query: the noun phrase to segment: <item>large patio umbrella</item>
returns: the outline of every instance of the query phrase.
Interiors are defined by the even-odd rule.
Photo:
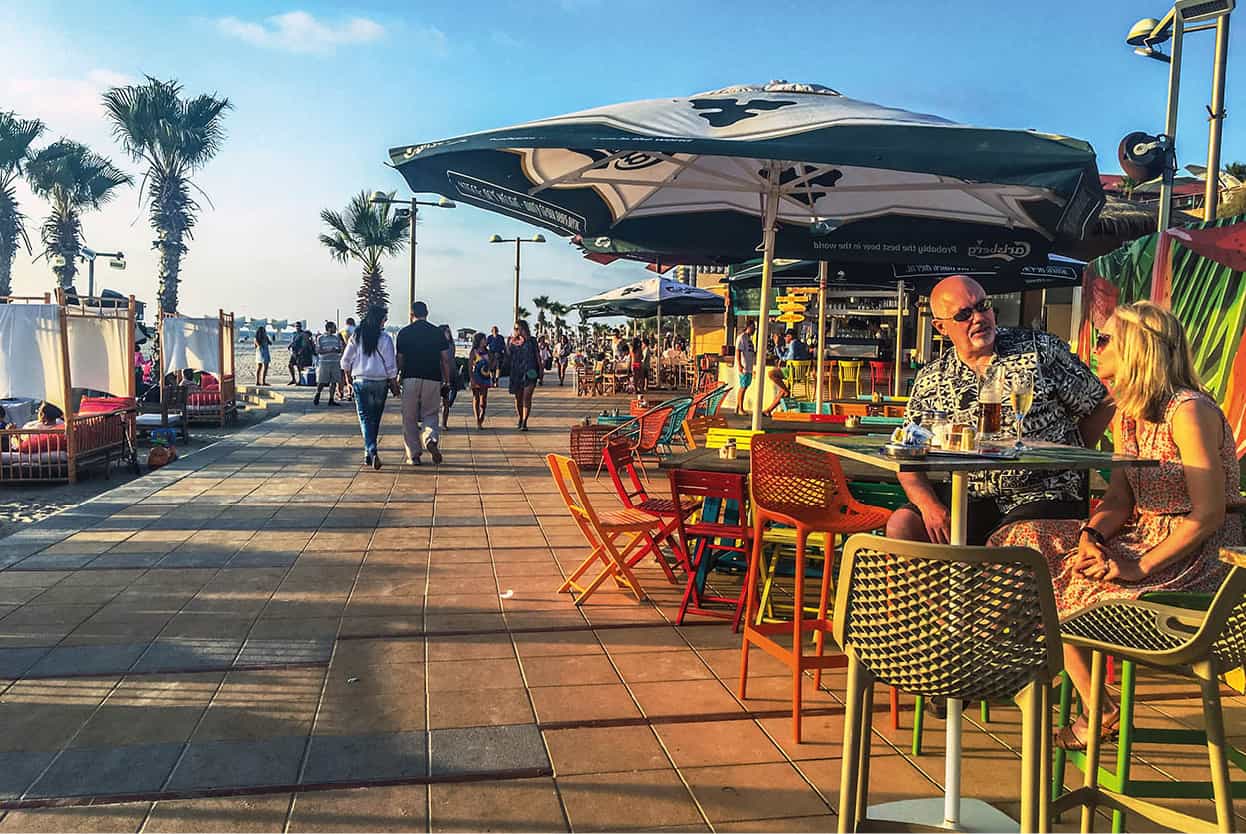
[[[625,316],[632,318],[647,318],[656,316],[658,320],[658,331],[661,332],[661,319],[663,315],[693,315],[701,313],[721,313],[725,307],[724,298],[706,290],[662,277],[654,277],[611,290],[570,305],[574,309],[580,309],[586,317]]]
[[[1082,141],[1036,132],[986,129],[852,99],[823,86],[774,82],[727,88],[685,98],[666,98],[607,106],[501,129],[390,149],[390,159],[414,191],[436,193],[528,221],[565,235],[613,235],[653,251],[747,259],[760,249],[767,263],[775,256],[818,259],[835,257],[892,262],[1003,263],[1040,261],[1056,237],[1078,238],[1103,201],[1091,147]],[[762,396],[759,390],[752,423],[760,424]],[[769,269],[765,270],[762,291],[769,298]]]

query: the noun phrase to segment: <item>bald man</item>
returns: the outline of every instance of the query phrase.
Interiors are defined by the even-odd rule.
[[[931,291],[930,302],[934,327],[954,347],[922,368],[914,381],[907,412],[909,419],[921,415],[928,425],[934,411],[945,411],[954,423],[978,426],[980,385],[989,365],[1001,368],[1005,381],[1020,370],[1034,374],[1035,385],[1033,404],[1024,421],[1024,438],[1082,446],[1096,445],[1115,411],[1103,384],[1058,338],[1041,331],[997,327],[994,308],[981,285],[968,277],[959,275],[946,278]],[[1087,477],[1079,471],[1042,472],[1009,470],[970,473],[967,543],[982,545],[995,529],[1016,521],[1039,518],[1087,518]],[[950,493],[945,484],[935,485],[921,473],[902,473],[898,476],[910,503],[895,512],[887,526],[888,537],[947,544],[950,536]],[[1005,424],[1011,421],[1010,404],[1004,403]]]

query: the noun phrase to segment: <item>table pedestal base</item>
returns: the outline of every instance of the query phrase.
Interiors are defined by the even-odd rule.
[[[907,825],[955,831],[978,832],[1019,832],[1019,823],[1003,812],[981,800],[965,798],[960,799],[960,822],[953,826],[947,824],[944,817],[944,798],[930,798],[926,799],[903,800],[872,806],[868,809],[867,816],[874,829],[901,830]],[[888,828],[888,823],[896,823],[896,829]]]

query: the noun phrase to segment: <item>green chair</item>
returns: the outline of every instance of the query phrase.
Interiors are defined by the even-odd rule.
[[[1246,550],[1224,549],[1222,559],[1233,567],[1210,603],[1196,595],[1155,595],[1143,601],[1103,601],[1079,612],[1061,625],[1064,642],[1092,650],[1092,690],[1101,693],[1108,655],[1122,660],[1120,733],[1115,772],[1100,766],[1101,695],[1095,694],[1087,707],[1089,740],[1086,751],[1058,751],[1053,768],[1052,795],[1060,792],[1066,761],[1084,770],[1084,786],[1058,798],[1053,808],[1056,813],[1077,805],[1082,807],[1082,831],[1089,831],[1096,805],[1113,809],[1113,832],[1124,831],[1126,813],[1136,813],[1151,822],[1179,830],[1204,828],[1208,821],[1148,801],[1154,799],[1213,798],[1219,831],[1233,831],[1233,799],[1246,797],[1246,782],[1230,783],[1228,762],[1246,771],[1246,755],[1226,743],[1219,691],[1220,676],[1241,666],[1246,657]],[[1197,680],[1201,694],[1205,730],[1134,727],[1136,668],[1140,664]],[[1212,780],[1200,782],[1132,779],[1131,756],[1134,743],[1207,746]],[[1071,686],[1062,685],[1059,720],[1062,726],[1070,719]]]

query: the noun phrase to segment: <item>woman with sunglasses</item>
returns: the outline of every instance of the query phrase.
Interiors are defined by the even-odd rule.
[[[1096,345],[1099,375],[1110,383],[1117,410],[1113,434],[1118,451],[1161,462],[1158,468],[1115,470],[1103,500],[1087,521],[1033,521],[1017,524],[993,538],[991,544],[1024,545],[1042,552],[1048,558],[1061,617],[1104,599],[1134,599],[1153,591],[1214,592],[1226,571],[1218,556],[1221,547],[1244,543],[1242,516],[1227,511],[1242,505],[1234,437],[1220,408],[1205,391],[1195,371],[1192,352],[1180,322],[1170,312],[1146,301],[1120,307],[1103,326]],[[1065,646],[1065,667],[1086,704],[1090,697],[1090,653]],[[1054,742],[1065,749],[1084,749],[1088,724],[1084,717],[1060,731]],[[1106,693],[1103,735],[1114,733],[1119,723],[1119,708]]]

